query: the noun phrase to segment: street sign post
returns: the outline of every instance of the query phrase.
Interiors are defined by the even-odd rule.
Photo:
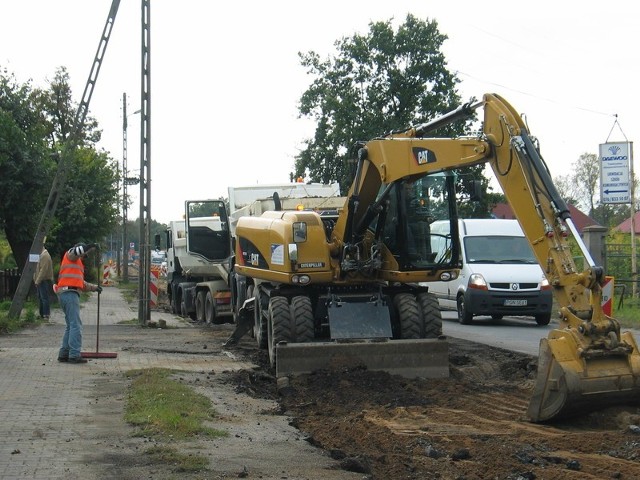
[[[631,188],[629,172],[629,144],[625,142],[620,142],[616,143],[608,143],[600,144],[600,170],[601,202],[604,204],[627,204],[631,202]]]

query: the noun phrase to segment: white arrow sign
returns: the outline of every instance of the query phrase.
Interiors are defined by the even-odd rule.
[[[601,202],[604,204],[611,204],[630,203],[629,158],[629,143],[606,143],[600,145],[600,174]]]

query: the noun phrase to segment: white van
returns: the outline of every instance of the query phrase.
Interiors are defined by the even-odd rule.
[[[457,309],[459,322],[463,324],[471,323],[473,316],[490,316],[495,319],[501,319],[504,315],[533,316],[538,325],[546,325],[550,322],[552,307],[552,291],[517,220],[497,219],[460,219],[459,224],[462,269],[458,278],[452,281],[428,283],[429,289],[438,299],[442,309]],[[431,224],[432,238],[445,238],[449,234],[450,226],[448,221],[438,221]],[[436,248],[446,248],[448,243],[443,241]]]

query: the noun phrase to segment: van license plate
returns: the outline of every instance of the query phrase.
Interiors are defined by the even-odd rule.
[[[527,300],[525,299],[507,299],[503,302],[505,306],[526,306],[527,304]]]

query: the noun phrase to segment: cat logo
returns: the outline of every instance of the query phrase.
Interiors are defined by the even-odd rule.
[[[415,147],[412,149],[414,157],[419,165],[423,165],[428,163],[432,163],[436,162],[436,158],[434,152],[424,148],[419,147]]]

